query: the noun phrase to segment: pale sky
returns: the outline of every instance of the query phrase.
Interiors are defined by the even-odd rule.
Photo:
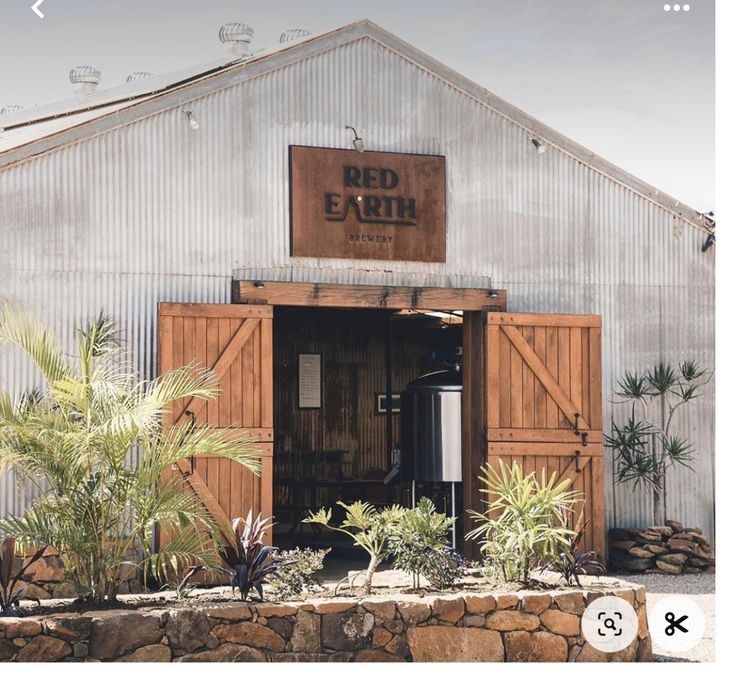
[[[29,106],[67,98],[73,93],[67,74],[74,65],[94,65],[103,71],[101,89],[122,83],[131,71],[164,73],[220,58],[225,53],[217,35],[221,23],[243,20],[255,28],[254,48],[273,46],[286,28],[303,27],[316,34],[366,17],[572,139],[701,212],[714,209],[714,0],[689,0],[690,11],[664,12],[665,0],[372,0],[365,2],[334,0],[249,2],[245,0],[45,0],[40,7],[46,18],[40,19],[29,9],[35,0],[0,0],[0,106],[14,104]]]

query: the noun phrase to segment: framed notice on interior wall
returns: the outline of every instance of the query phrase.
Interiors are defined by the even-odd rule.
[[[300,353],[298,356],[298,408],[303,409],[320,409],[322,406],[322,385],[321,354],[317,353]]]

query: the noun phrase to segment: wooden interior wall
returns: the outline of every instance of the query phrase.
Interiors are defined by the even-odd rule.
[[[385,332],[387,312],[382,310],[286,309],[276,307],[274,321],[275,454],[277,462],[280,452],[299,451],[342,450],[354,459],[354,473],[359,478],[371,468],[387,471],[386,434],[386,416],[376,414],[376,393],[385,392]],[[412,380],[425,373],[443,368],[442,362],[433,362],[428,355],[430,348],[438,345],[414,321],[393,321],[393,350],[392,391],[399,392]],[[322,353],[323,408],[314,410],[298,409],[298,353]],[[400,441],[398,414],[393,417],[394,442]],[[459,335],[452,329],[448,335],[449,344],[453,342],[449,337]]]

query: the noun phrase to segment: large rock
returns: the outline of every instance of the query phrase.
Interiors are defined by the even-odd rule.
[[[540,618],[543,625],[547,630],[558,635],[569,636],[576,636],[580,634],[580,617],[575,614],[566,613],[558,610],[549,609],[541,613]]]
[[[371,646],[373,627],[375,623],[375,617],[367,612],[349,612],[341,614],[327,614],[322,616],[322,629],[321,634],[322,646],[329,649],[340,651],[346,651],[363,649]]]
[[[21,648],[16,658],[19,662],[52,662],[60,660],[72,653],[72,649],[70,645],[62,640],[52,637],[44,635],[40,635],[35,637],[25,646]]]
[[[504,649],[500,633],[490,630],[475,628],[460,628],[444,626],[410,627],[407,632],[408,645],[412,659],[416,662],[455,662],[459,661],[478,662],[498,662],[504,660]]]
[[[155,644],[139,648],[130,654],[124,656],[116,660],[122,662],[157,662],[159,663],[171,661],[172,654],[171,650],[168,646],[161,644]]]
[[[512,610],[501,610],[493,612],[487,617],[485,627],[492,630],[501,631],[524,630],[532,631],[539,627],[540,623],[539,617],[533,614]]]
[[[296,616],[295,622],[289,644],[289,650],[295,652],[318,652],[320,648],[321,640],[320,616],[315,614],[303,611],[299,611]]]
[[[674,533],[678,533],[683,531],[683,524],[680,522],[672,520],[666,520],[665,525],[673,530]]]
[[[49,555],[43,557],[31,565],[23,576],[33,582],[60,582],[65,580],[65,572],[62,560],[56,555]]]
[[[4,635],[5,638],[12,639],[16,637],[30,637],[40,634],[43,630],[42,626],[38,621],[13,617],[4,618],[0,617],[0,635]]]
[[[398,609],[402,619],[407,625],[415,625],[425,621],[429,618],[431,613],[430,606],[423,602],[398,602]]]
[[[213,650],[209,650],[183,656],[178,660],[182,662],[264,662],[268,660],[263,652],[249,647],[226,643]]]
[[[586,607],[586,603],[583,594],[580,592],[569,592],[555,595],[554,599],[557,606],[563,612],[582,615]]]
[[[17,653],[18,649],[11,640],[0,639],[0,661],[6,661],[11,659]]]
[[[635,557],[639,558],[648,559],[654,557],[655,553],[642,547],[636,546],[629,549],[629,554]]]
[[[663,560],[657,560],[656,565],[658,569],[665,573],[672,574],[680,574],[682,570],[682,565],[671,564]]]
[[[164,632],[160,627],[160,620],[158,615],[126,612],[110,612],[96,615],[92,622],[90,635],[89,654],[93,658],[102,660],[116,658],[131,651],[136,648],[160,642]]]
[[[394,601],[377,600],[362,600],[360,604],[367,611],[373,614],[377,619],[384,620],[390,620],[394,618],[396,611],[396,606]]]
[[[451,598],[437,598],[432,604],[432,614],[440,621],[454,623],[461,619],[464,614],[465,608],[463,599],[458,597]]]
[[[567,642],[563,637],[547,632],[530,633],[525,631],[513,631],[506,634],[506,660],[516,662],[563,662],[567,660],[568,650]]]
[[[61,638],[70,642],[76,642],[85,640],[90,637],[92,620],[92,616],[74,615],[62,615],[50,616],[45,621],[45,627],[47,632],[55,637]]]
[[[689,555],[694,553],[698,547],[696,543],[688,540],[671,538],[666,544],[669,549],[674,552],[685,553]]]
[[[172,610],[167,622],[165,629],[169,642],[170,647],[174,650],[180,650],[186,652],[191,652],[206,645],[210,629],[210,623],[206,615],[203,611],[195,609]]]
[[[495,609],[496,607],[496,601],[495,597],[491,595],[470,594],[465,597],[466,611],[470,614],[485,614]]]
[[[402,662],[406,661],[403,657],[391,654],[383,650],[375,649],[371,649],[367,650],[363,650],[357,653],[354,658],[354,661],[359,662]]]
[[[672,554],[663,555],[658,558],[658,561],[663,561],[669,564],[680,566],[684,565],[688,560],[688,556],[683,553],[670,553]]]
[[[243,623],[223,624],[215,627],[213,631],[221,642],[227,642],[254,647],[266,649],[277,652],[281,652],[285,650],[286,644],[283,638],[270,628],[256,623],[248,622],[241,622]]]
[[[522,600],[522,609],[526,612],[534,614],[539,614],[543,611],[549,608],[552,602],[552,597],[548,594],[534,594],[530,595],[525,595]]]

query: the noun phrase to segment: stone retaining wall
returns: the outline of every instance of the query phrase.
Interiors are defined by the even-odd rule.
[[[110,611],[21,618],[0,618],[0,661],[153,661],[157,662],[232,661],[651,661],[651,644],[647,624],[644,588],[631,587],[602,591],[582,590],[511,594],[464,593],[423,597],[407,595],[315,600],[293,603],[193,603],[191,607]],[[611,655],[596,651],[581,637],[580,618],[588,602],[605,594],[615,594],[631,602],[639,616],[638,636],[627,649]]]

